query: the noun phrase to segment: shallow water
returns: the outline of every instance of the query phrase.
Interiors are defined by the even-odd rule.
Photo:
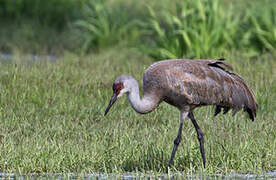
[[[57,59],[57,57],[52,55],[35,55],[29,54],[31,55],[24,55],[19,57],[22,59],[28,60],[30,61],[45,60],[52,61],[56,61]],[[0,53],[0,60],[5,61],[11,61],[16,58],[15,55],[11,54]]]
[[[53,179],[57,180],[64,179],[104,179],[102,180],[109,179],[122,179],[126,180],[139,179],[189,179],[261,179],[276,180],[276,171],[271,171],[273,172],[267,172],[263,174],[240,174],[218,175],[185,175],[181,174],[169,175],[161,175],[139,174],[125,174],[120,175],[112,174],[89,174],[85,175],[63,174],[42,174],[18,175],[10,173],[0,173],[0,180],[5,179]]]

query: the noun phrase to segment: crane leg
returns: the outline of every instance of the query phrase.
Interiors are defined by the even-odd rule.
[[[171,167],[171,165],[173,161],[176,151],[181,140],[182,134],[183,125],[184,121],[188,114],[188,112],[186,111],[181,111],[180,116],[180,124],[177,137],[176,138],[174,141],[174,145],[170,159],[168,166],[169,167]],[[167,171],[168,173],[168,168]]]
[[[203,161],[203,165],[205,169],[206,158],[205,160],[204,142],[204,138],[203,136],[204,136],[202,131],[196,121],[194,117],[193,112],[189,112],[188,116],[191,120],[196,130],[198,139],[200,144],[200,150]]]

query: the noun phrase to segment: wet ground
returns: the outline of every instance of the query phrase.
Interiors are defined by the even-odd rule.
[[[273,172],[268,172],[261,174],[240,174],[218,175],[187,175],[181,174],[167,175],[161,175],[139,174],[125,174],[120,175],[112,174],[89,174],[85,175],[63,174],[45,174],[37,175],[39,174],[22,175],[18,175],[10,173],[0,173],[0,180],[9,179],[42,179],[49,179],[53,180],[66,179],[104,179],[102,180],[109,179],[122,179],[126,180],[139,179],[190,179],[188,180],[197,179],[250,179],[261,179],[276,180],[276,171],[271,171]]]
[[[30,61],[44,60],[53,61],[53,62],[57,60],[57,57],[52,55],[36,55],[30,54],[28,55],[20,56],[20,59],[22,59]],[[10,61],[16,58],[16,55],[10,54],[0,53],[0,60],[5,61]]]

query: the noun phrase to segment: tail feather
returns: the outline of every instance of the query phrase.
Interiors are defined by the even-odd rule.
[[[226,114],[230,109],[230,107],[217,105],[216,104],[215,109],[214,116],[217,116],[221,111],[223,107],[223,114]]]
[[[235,107],[233,108],[238,110],[242,108],[243,106],[244,111],[246,111],[248,113],[249,117],[253,122],[255,118],[258,106],[256,100],[255,96],[253,92],[250,87],[246,84],[242,77],[236,74],[232,73],[231,74],[234,79],[236,85],[234,91],[232,99],[233,99],[233,104]]]
[[[222,106],[217,105],[216,107],[215,105],[215,109],[214,116],[217,116],[221,111]]]
[[[228,70],[233,70],[232,66],[224,61],[225,59],[221,58],[216,60],[210,61],[208,61],[208,65],[212,67],[218,68],[222,70],[228,74],[231,77],[232,81],[227,83],[230,83],[229,86],[231,92],[232,93],[226,94],[231,96],[228,102],[224,102],[220,104],[215,105],[215,112],[214,114],[215,116],[220,113],[222,108],[224,109],[224,115],[228,112],[230,108],[233,109],[232,113],[233,115],[238,111],[243,108],[245,112],[249,113],[249,118],[253,121],[254,121],[258,107],[255,96],[252,90],[246,83],[242,77],[234,73],[227,71]]]
[[[224,114],[226,114],[230,109],[230,107],[224,107],[223,115]]]
[[[246,107],[245,110],[249,115],[249,117],[253,122],[254,120],[256,116],[256,115],[252,110],[252,109]]]
[[[219,68],[225,71],[227,71],[225,69],[233,70],[232,66],[229,64],[225,62],[224,63],[224,59],[217,59],[219,60],[212,61],[208,63],[208,65],[214,67]]]

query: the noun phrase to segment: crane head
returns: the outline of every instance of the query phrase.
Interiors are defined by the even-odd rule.
[[[111,107],[116,101],[116,100],[124,94],[124,91],[122,91],[124,88],[124,84],[121,82],[117,83],[114,83],[113,86],[113,96],[112,96],[108,106],[105,111],[104,115],[106,115]]]
[[[119,76],[115,79],[115,80],[113,84],[113,96],[112,96],[107,108],[106,109],[104,115],[106,115],[111,107],[116,101],[119,98],[124,94],[130,92],[133,85],[133,83],[138,85],[137,82],[132,76],[123,74]]]

